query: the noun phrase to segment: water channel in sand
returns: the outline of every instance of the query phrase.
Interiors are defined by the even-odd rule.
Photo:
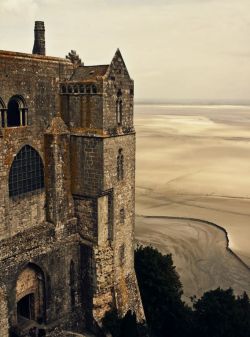
[[[239,261],[225,260],[226,242],[224,235],[224,250],[221,249],[221,239],[217,240],[219,229],[213,229],[205,224],[189,223],[153,218],[144,218],[139,216],[165,216],[195,218],[213,222],[225,228],[228,234],[230,248],[248,265],[250,265],[250,125],[250,107],[242,106],[193,106],[135,105],[135,125],[137,133],[136,209],[137,218],[136,227],[136,235],[141,241],[153,243],[163,250],[173,253],[174,260],[185,284],[188,295],[192,293],[195,282],[200,282],[201,286],[196,286],[196,294],[220,285],[224,287],[230,285],[239,291],[247,288],[247,277],[250,281],[250,272],[245,268],[243,273]],[[207,277],[212,274],[214,270],[221,270],[221,277],[204,283],[204,275],[197,260],[201,260],[211,268],[210,272],[206,271]],[[192,261],[191,273],[196,276],[192,278],[185,270],[186,261]],[[230,273],[230,265],[233,269],[232,275],[225,280],[225,271],[221,266],[228,264],[227,274]],[[193,250],[187,249],[187,242],[192,242]],[[220,258],[220,262],[214,268],[215,257]],[[203,231],[207,231],[207,235],[203,235]],[[237,263],[239,269],[237,277]],[[206,247],[200,250],[199,246]]]

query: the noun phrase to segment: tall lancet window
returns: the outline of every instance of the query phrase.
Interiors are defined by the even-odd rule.
[[[119,149],[117,159],[117,179],[120,180],[118,181],[123,180],[124,176],[124,159],[123,150],[121,149]]]
[[[118,126],[121,126],[122,124],[122,101],[121,99],[117,99],[116,104],[116,121]]]
[[[75,265],[73,261],[71,259],[70,266],[70,290],[71,306],[74,307],[76,303],[76,276]]]
[[[121,98],[122,94],[122,92],[120,88],[117,92],[116,107],[116,121],[118,126],[121,126],[122,124],[122,113],[123,108],[122,97]]]

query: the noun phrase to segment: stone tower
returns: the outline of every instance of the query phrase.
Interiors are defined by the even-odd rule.
[[[129,309],[135,313],[139,321],[145,319],[134,269],[135,146],[135,133],[133,123],[133,81],[130,77],[119,49],[110,64],[97,66],[84,66],[74,50],[65,59],[45,56],[45,48],[35,49],[35,55],[0,51],[0,106],[0,156],[1,192],[0,199],[0,306],[1,310],[0,325],[0,337],[6,337],[14,333],[20,336],[31,327],[35,327],[48,336],[53,336],[56,329],[60,336],[71,336],[73,332],[83,333],[86,329],[96,331],[102,329],[102,320],[106,312],[116,307],[122,317]],[[36,41],[44,41],[38,33]],[[39,29],[45,25],[38,23]]]
[[[45,29],[44,22],[40,21],[36,21],[35,23],[34,34],[34,44],[32,53],[35,54],[45,55]]]

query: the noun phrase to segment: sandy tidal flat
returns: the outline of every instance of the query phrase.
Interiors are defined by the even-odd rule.
[[[250,107],[218,107],[214,106],[206,107],[190,107],[137,105],[135,111],[135,120],[137,135],[136,209],[137,215],[162,216],[170,216],[196,218],[213,222],[225,228],[228,233],[230,247],[246,263],[250,266]],[[189,279],[185,272],[185,259],[191,261],[192,251],[184,249],[183,238],[186,234],[186,242],[192,242],[195,250],[200,245],[206,247],[195,257],[206,261],[206,252],[217,247],[217,229],[207,236],[200,235],[197,242],[197,232],[207,225],[203,224],[194,230],[194,237],[190,236],[191,231],[179,230],[180,223],[159,222],[147,218],[147,226],[143,218],[137,217],[137,235],[142,239],[150,233],[151,241],[155,243],[159,241],[162,249],[170,250],[174,239],[184,259],[174,251],[176,263],[184,278]],[[225,273],[221,267],[221,286],[226,285],[236,286],[236,282],[228,276],[229,283],[225,281]],[[220,284],[220,278],[203,286],[202,290]],[[226,249],[224,243],[217,252],[217,257],[226,263],[221,252]],[[239,271],[239,289],[246,286],[245,281],[240,282],[243,276]],[[197,261],[193,260],[193,275],[201,272],[197,265],[196,272],[195,267]],[[165,240],[160,240],[159,227],[165,236]],[[234,267],[234,275],[237,275],[236,268],[238,261]],[[189,281],[193,288],[195,281]],[[174,227],[179,229],[173,232]]]

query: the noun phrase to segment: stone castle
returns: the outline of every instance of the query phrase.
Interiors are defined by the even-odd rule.
[[[135,134],[133,122],[133,106],[134,86],[119,50],[115,54],[110,65],[85,66],[74,50],[66,58],[48,57],[45,52],[45,31],[43,22],[35,21],[35,40],[32,54],[0,51],[0,118],[0,182],[1,186],[0,207],[0,337],[22,336],[35,326],[39,336],[52,336],[56,334],[62,336],[82,336],[85,330],[99,331],[105,313],[115,307],[122,317],[129,311],[136,313],[137,320],[143,320],[144,315],[134,269],[135,173]]]

